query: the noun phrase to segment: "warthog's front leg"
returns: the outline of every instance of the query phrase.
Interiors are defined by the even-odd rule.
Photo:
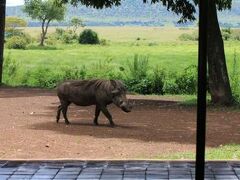
[[[100,109],[98,105],[96,105],[95,111],[94,124],[97,125],[98,125],[98,118],[100,113]]]
[[[66,101],[63,102],[61,101],[62,110],[63,116],[65,120],[65,124],[70,124],[69,120],[68,122],[67,113],[68,107],[70,104],[70,102],[64,102]]]
[[[60,118],[60,114],[62,110],[62,106],[60,105],[59,104],[57,112],[56,121],[58,123]]]
[[[115,124],[114,123],[112,120],[112,116],[111,115],[107,109],[107,108],[108,107],[104,106],[99,107],[101,108],[101,110],[105,116],[106,116],[110,123],[110,126],[114,127]]]

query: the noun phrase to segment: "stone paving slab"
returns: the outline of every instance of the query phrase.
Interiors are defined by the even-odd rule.
[[[144,161],[0,161],[0,180],[46,180],[193,180],[195,177],[195,162],[182,162]],[[208,180],[240,180],[240,161],[238,162],[206,162],[205,179]]]

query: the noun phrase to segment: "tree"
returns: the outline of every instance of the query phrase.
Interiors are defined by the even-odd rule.
[[[11,16],[7,16],[5,22],[6,20],[5,25],[5,31],[7,35],[7,36],[4,37],[9,37],[22,34],[21,29],[18,28],[21,27],[25,27],[27,26],[27,22],[23,19],[17,17]]]
[[[73,17],[71,20],[70,24],[73,28],[73,33],[77,33],[76,32],[79,27],[83,27],[86,25],[84,25],[82,20],[81,19],[77,17]]]
[[[233,100],[232,93],[229,80],[226,63],[225,53],[224,49],[224,45],[220,29],[217,14],[217,10],[221,11],[227,9],[231,9],[232,0],[208,0],[209,4],[209,11],[208,46],[208,64],[209,86],[209,91],[211,95],[212,102],[216,104],[220,104],[224,105],[231,104]],[[185,0],[148,0],[152,3],[161,3],[166,6],[168,10],[173,12],[181,16],[179,22],[185,22],[189,20],[191,21],[195,20],[194,15],[196,11],[196,5],[198,5],[198,0],[191,0],[193,1]],[[100,1],[96,0],[56,0],[60,3],[65,3],[70,2],[75,5],[78,3],[78,2],[87,6],[91,6],[96,8],[100,8],[109,7],[116,5],[120,5],[121,0],[104,0]],[[147,0],[143,0],[144,3],[148,2]]]
[[[44,46],[44,41],[46,37],[47,32],[50,22],[54,20],[60,21],[64,19],[65,11],[66,10],[65,6],[57,6],[54,0],[25,0],[25,3],[24,10],[32,19],[36,19],[41,21],[42,23],[42,30],[41,37],[40,46]]]
[[[2,85],[2,80],[3,64],[3,59],[4,43],[4,37],[5,23],[6,7],[6,0],[2,0],[0,4],[0,85]]]
[[[23,19],[16,17],[12,16],[8,16],[7,18],[6,16],[6,20],[5,25],[6,29],[16,29],[18,27],[25,27],[27,26],[27,22]]]

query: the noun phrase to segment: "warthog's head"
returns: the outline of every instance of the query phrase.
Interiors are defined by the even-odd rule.
[[[111,93],[112,93],[112,98],[113,96],[112,100],[114,104],[120,108],[125,112],[131,112],[132,108],[132,105],[127,98],[126,95],[127,90],[126,89],[122,83],[120,83],[116,85],[114,89]]]

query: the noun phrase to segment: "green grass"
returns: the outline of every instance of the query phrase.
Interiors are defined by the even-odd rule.
[[[100,38],[110,40],[110,45],[106,46],[102,46],[96,45],[97,46],[80,45],[76,44],[72,45],[57,45],[57,50],[48,51],[40,49],[22,50],[5,50],[5,54],[11,53],[12,58],[15,58],[19,60],[24,67],[29,65],[32,67],[37,66],[40,64],[44,64],[48,66],[56,66],[61,64],[66,65],[71,65],[73,64],[78,66],[83,65],[87,65],[100,60],[102,61],[108,58],[113,58],[113,63],[120,64],[124,63],[128,59],[132,59],[135,53],[136,54],[148,55],[150,63],[154,66],[158,65],[170,71],[179,71],[191,64],[197,64],[197,42],[182,42],[177,39],[183,33],[194,31],[191,29],[187,29],[181,30],[177,28],[166,28],[144,27],[93,27],[99,34]],[[226,49],[227,63],[228,63],[230,70],[233,58],[234,50],[235,48],[240,58],[240,42],[225,42]],[[25,31],[29,33],[33,36],[40,33],[40,28],[27,28]],[[52,26],[49,31],[50,33],[54,32],[54,28]],[[140,41],[135,40],[139,37]],[[148,44],[153,44],[152,46]]]
[[[5,55],[11,53],[11,57],[17,59],[21,64],[27,68],[30,66],[32,68],[36,67],[42,64],[53,68],[59,65],[74,65],[78,66],[85,65],[90,65],[95,62],[102,61],[108,58],[111,58],[115,64],[123,64],[129,59],[133,59],[134,54],[147,55],[149,56],[149,61],[152,66],[158,65],[168,71],[180,71],[184,68],[192,64],[197,64],[197,42],[182,42],[177,39],[183,33],[194,31],[191,29],[187,29],[181,30],[177,28],[138,27],[93,27],[99,34],[100,38],[104,38],[110,41],[110,45],[106,46],[94,45],[80,45],[76,44],[70,45],[57,45],[56,50],[33,49],[27,50],[5,50]],[[239,57],[240,57],[240,42],[225,42],[227,62],[230,70],[233,59],[234,49],[236,49]],[[29,33],[33,36],[40,33],[40,28],[27,28],[25,31]],[[49,31],[51,34],[55,28],[51,27]],[[135,40],[139,37],[140,41]]]
[[[209,160],[239,160],[240,158],[240,145],[238,144],[232,144],[228,145],[220,146],[216,148],[208,148],[206,152],[206,159]],[[160,155],[154,158],[155,159],[172,159],[176,160],[181,159],[190,159],[194,160],[195,158],[195,152],[183,152],[181,153],[171,153],[173,154]]]
[[[19,63],[22,70],[17,72],[17,76],[20,76],[29,69],[33,70],[38,68],[41,66],[47,67],[50,71],[54,72],[58,67],[73,66],[81,67],[86,66],[91,69],[96,63],[103,62],[108,59],[110,59],[113,66],[117,67],[122,66],[126,66],[126,61],[132,60],[135,54],[144,55],[149,57],[149,63],[151,67],[159,66],[160,68],[164,69],[168,72],[175,72],[179,73],[183,71],[183,69],[193,64],[197,65],[197,58],[198,46],[197,42],[180,41],[178,38],[182,33],[191,33],[197,29],[160,28],[156,27],[90,27],[98,32],[100,37],[110,41],[109,45],[103,46],[99,45],[57,44],[53,47],[37,48],[31,45],[29,49],[25,50],[13,50],[5,49],[5,57],[9,55]],[[229,72],[232,72],[232,67],[235,49],[237,54],[237,59],[240,59],[240,42],[230,41],[225,43],[226,55]],[[26,28],[25,31],[36,37],[40,32],[40,28]],[[48,30],[50,34],[54,32],[56,28],[52,27]],[[12,82],[17,85],[17,77]],[[140,41],[136,39],[140,37]]]

